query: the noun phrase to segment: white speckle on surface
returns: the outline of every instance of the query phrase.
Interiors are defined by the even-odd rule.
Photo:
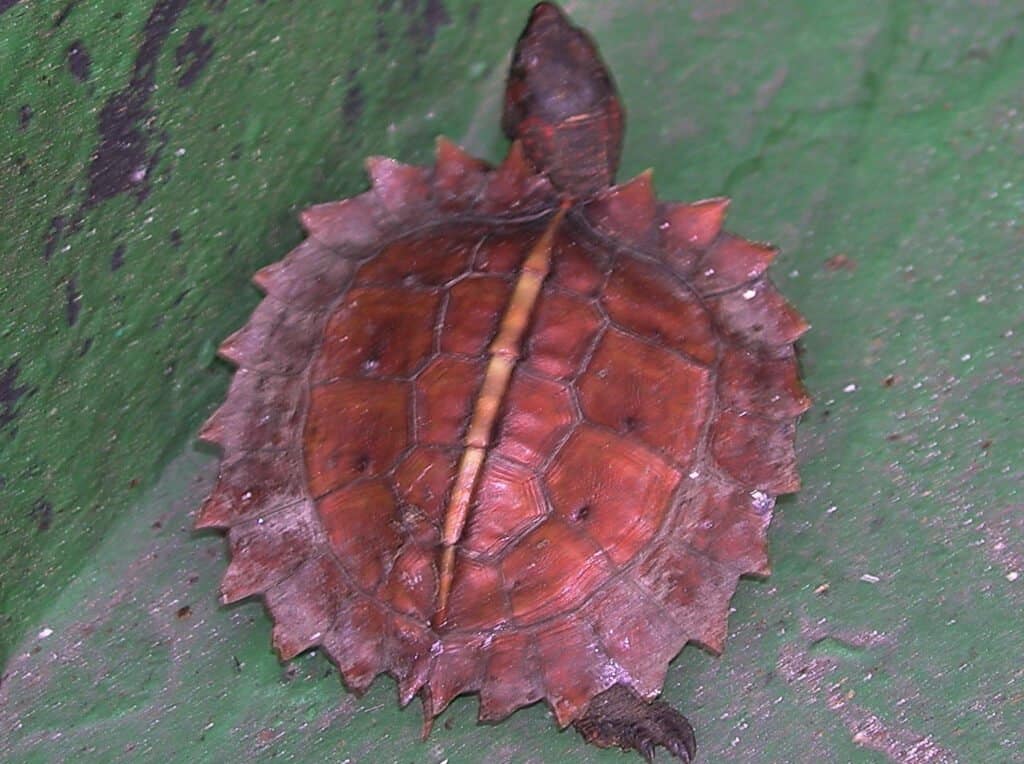
[[[770,510],[774,505],[774,498],[765,492],[758,490],[753,490],[750,493],[755,511],[762,512],[762,513]]]
[[[53,629],[46,627],[39,632],[37,636],[38,639],[44,639],[50,636],[54,633]]]
[[[851,393],[857,391],[857,385],[854,383],[850,383],[843,388],[843,392],[847,393]]]
[[[742,297],[746,300],[750,300],[757,296],[757,291],[754,289],[747,289],[742,293]]]
[[[837,505],[832,505],[827,508],[826,513],[827,514],[831,514],[837,511],[838,508]]]
[[[689,478],[694,480],[699,479],[700,475],[699,471],[691,471],[688,475]]]
[[[1012,582],[1010,583],[1017,581],[1019,577],[1019,571],[1010,571],[1005,577],[1007,581]]]
[[[877,583],[881,580],[878,576],[868,573],[860,575],[859,579],[860,581],[873,584]]]
[[[960,359],[962,362],[966,362],[970,360],[971,358],[971,353],[967,353],[962,355]]]

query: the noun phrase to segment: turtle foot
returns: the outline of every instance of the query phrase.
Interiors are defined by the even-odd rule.
[[[584,715],[572,723],[587,742],[602,747],[618,746],[624,750],[636,749],[648,762],[653,761],[656,747],[663,747],[685,764],[692,761],[696,752],[696,742],[693,728],[685,717],[665,702],[658,700],[649,703],[628,688],[621,685],[615,685],[593,699]]]

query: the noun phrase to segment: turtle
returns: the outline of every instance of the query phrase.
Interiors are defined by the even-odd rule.
[[[218,353],[236,367],[226,398],[199,433],[222,450],[217,482],[198,512],[196,527],[225,529],[231,558],[220,587],[225,603],[260,596],[273,621],[272,643],[284,661],[317,646],[336,664],[346,686],[358,694],[384,672],[396,679],[400,703],[422,700],[425,738],[433,721],[458,694],[478,694],[480,721],[493,723],[530,704],[545,700],[560,728],[573,725],[590,744],[634,750],[650,761],[659,746],[686,763],[696,755],[695,733],[684,715],[659,698],[670,662],[689,641],[717,654],[723,647],[729,603],[741,575],[767,576],[766,534],[777,496],[798,490],[794,426],[811,402],[801,382],[794,344],[809,326],[773,285],[766,272],[778,249],[722,230],[729,200],[718,197],[684,204],[657,200],[650,171],[617,185],[625,116],[614,82],[592,39],[551,2],[536,4],[512,54],[501,119],[511,146],[496,167],[439,137],[433,166],[416,166],[377,156],[366,161],[370,190],[351,198],[314,205],[299,215],[307,237],[283,259],[256,272],[254,282],[265,295],[246,324],[223,342]]]

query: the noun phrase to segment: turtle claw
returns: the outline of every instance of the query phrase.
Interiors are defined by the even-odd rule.
[[[656,747],[661,746],[685,764],[690,764],[696,753],[696,741],[692,726],[682,714],[663,701],[647,702],[627,687],[615,685],[593,699],[584,715],[572,723],[588,743],[603,747],[617,746],[625,750],[635,749],[648,763],[654,760]]]

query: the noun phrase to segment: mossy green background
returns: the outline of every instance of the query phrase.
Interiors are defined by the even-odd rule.
[[[531,3],[418,0],[310,2],[0,1],[0,662],[0,757],[16,761],[208,760],[513,762],[630,760],[556,731],[544,707],[531,707],[494,728],[474,725],[474,700],[459,700],[421,744],[417,708],[397,709],[393,684],[384,678],[358,700],[340,689],[336,671],[316,652],[281,666],[269,649],[269,626],[257,602],[221,608],[214,593],[225,555],[218,536],[191,533],[191,515],[215,474],[216,455],[194,447],[194,432],[224,393],[231,371],[213,352],[259,300],[247,277],[298,241],[297,209],[362,190],[361,157],[378,153],[425,164],[440,133],[495,161],[505,147],[497,126],[504,66]],[[773,576],[740,587],[723,658],[688,648],[672,667],[664,694],[696,723],[703,761],[1024,762],[1024,497],[1024,361],[1024,7],[1016,0],[792,0],[576,1],[566,7],[599,40],[629,109],[623,177],[651,166],[660,195],[681,200],[728,193],[734,231],[783,246],[774,280],[814,325],[802,343],[805,378],[817,402],[799,428],[804,491],[781,501],[772,533]]]

